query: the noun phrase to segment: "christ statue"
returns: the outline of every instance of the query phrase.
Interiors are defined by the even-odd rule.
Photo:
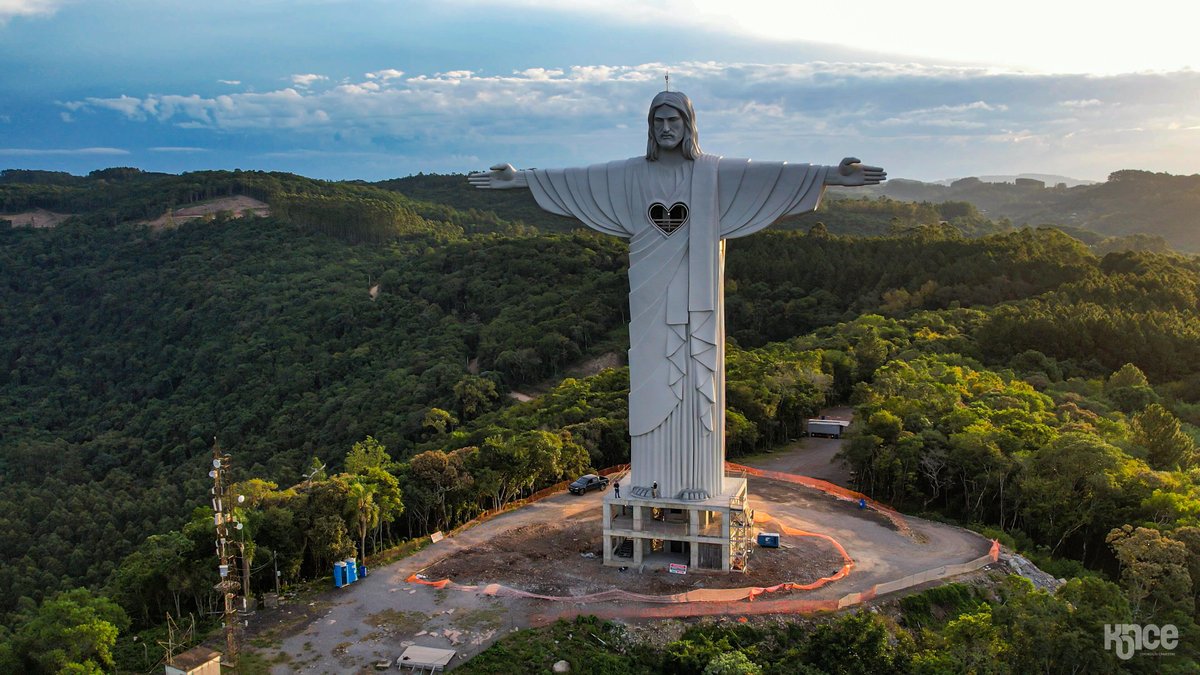
[[[693,105],[684,93],[664,90],[653,99],[648,112],[648,139],[646,155],[578,168],[517,170],[507,163],[469,176],[470,184],[485,189],[528,188],[542,209],[579,220],[594,230],[629,239],[630,379],[629,414],[631,449],[631,495],[698,502],[722,494],[724,474],[725,377],[724,264],[726,240],[754,234],[784,216],[816,210],[826,185],[851,186],[875,185],[886,179],[885,171],[848,157],[836,166],[751,161],[705,154],[700,149]]]

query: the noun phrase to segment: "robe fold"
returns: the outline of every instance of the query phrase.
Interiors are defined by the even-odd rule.
[[[724,474],[724,362],[725,334],[723,300],[725,240],[755,233],[783,216],[816,210],[823,193],[826,166],[763,162],[704,155],[675,168],[638,157],[578,168],[524,171],[538,206],[555,214],[576,218],[594,230],[629,239],[630,370],[629,427],[631,438],[631,476],[639,487],[658,483],[661,496],[669,498],[702,498],[721,494]],[[649,211],[655,203],[667,209],[682,203],[687,209],[687,220],[674,231],[654,224]]]

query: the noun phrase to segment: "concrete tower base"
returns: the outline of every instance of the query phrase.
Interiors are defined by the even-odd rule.
[[[637,477],[630,475],[622,479],[621,497],[609,490],[603,500],[603,563],[608,566],[643,565],[652,568],[666,568],[672,563],[688,565],[690,569],[745,571],[751,547],[753,513],[747,509],[747,482],[745,478],[725,478],[722,494],[698,501],[656,497],[647,490],[627,490],[626,486],[637,485]]]

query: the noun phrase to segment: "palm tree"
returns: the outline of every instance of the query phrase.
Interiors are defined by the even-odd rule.
[[[366,561],[365,540],[368,532],[373,528],[378,525],[380,516],[380,506],[375,500],[375,486],[357,481],[350,482],[347,506],[347,511],[354,519],[360,539],[359,555]]]

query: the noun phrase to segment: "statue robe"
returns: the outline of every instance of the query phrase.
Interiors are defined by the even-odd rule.
[[[629,427],[632,440],[631,477],[639,488],[658,484],[661,497],[697,500],[721,494],[724,474],[724,326],[723,295],[725,239],[749,235],[766,227],[782,216],[816,210],[822,195],[826,167],[703,156],[674,168],[639,157],[579,168],[524,171],[531,190],[540,207],[558,215],[574,217],[595,230],[629,239],[630,368]],[[688,209],[687,222],[669,234],[652,222],[649,209],[657,203],[667,210],[681,203]]]

